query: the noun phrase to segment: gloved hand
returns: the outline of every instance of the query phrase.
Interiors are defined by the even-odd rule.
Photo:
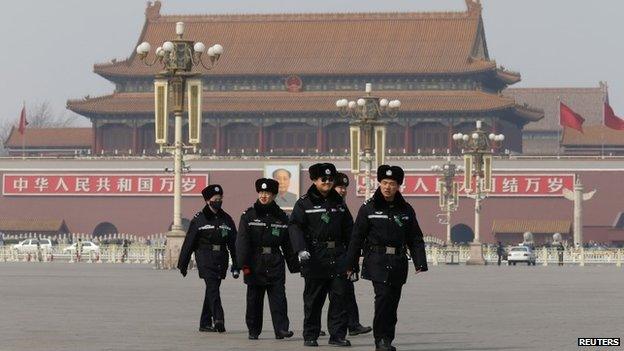
[[[301,250],[298,254],[299,261],[302,262],[309,260],[311,256],[309,252],[304,250],[302,252]]]
[[[351,274],[348,274],[348,279],[352,282],[357,282],[359,280],[359,276],[358,272],[351,272]]]
[[[183,277],[186,277],[187,273],[187,270],[180,270],[181,273]]]
[[[233,270],[232,272],[232,276],[234,279],[238,279],[239,275],[240,275],[240,271],[238,270]]]
[[[245,265],[244,265],[242,270],[244,275],[247,276],[251,274],[251,268],[249,266]]]

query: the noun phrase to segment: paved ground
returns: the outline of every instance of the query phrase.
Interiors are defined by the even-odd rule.
[[[244,324],[244,289],[240,280],[226,279],[222,291],[228,332],[223,335],[196,332],[203,295],[203,284],[192,270],[185,280],[174,271],[156,271],[144,265],[97,265],[57,263],[50,264],[2,263],[0,267],[0,350],[290,350],[302,350],[302,279],[290,275],[287,286],[292,330],[297,334],[292,340],[278,341],[273,339],[269,314],[265,311],[265,331],[258,342],[249,342]],[[577,337],[624,337],[624,269],[611,266],[562,267],[490,266],[486,267],[438,266],[419,276],[411,275],[401,300],[396,346],[401,350],[576,350]],[[372,300],[370,282],[362,281],[356,286],[363,324],[369,325],[372,318]],[[372,335],[351,337],[353,351],[372,350]],[[326,339],[320,339],[320,350],[335,349],[325,346]]]

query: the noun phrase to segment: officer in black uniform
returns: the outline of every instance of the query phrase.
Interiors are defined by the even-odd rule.
[[[298,253],[302,275],[305,280],[304,297],[304,329],[303,334],[305,346],[318,346],[322,308],[329,292],[328,328],[330,335],[329,344],[339,346],[351,346],[350,342],[345,339],[347,328],[347,316],[344,308],[347,290],[347,278],[345,274],[349,264],[346,260],[346,250],[353,225],[353,220],[341,197],[334,189],[334,179],[337,173],[334,165],[329,163],[318,163],[309,167],[309,175],[314,184],[309,189],[295,204],[290,219],[289,232],[294,251]]]
[[[348,325],[349,335],[352,336],[369,333],[373,329],[369,326],[365,327],[360,323],[359,316],[359,309],[356,300],[354,288],[354,282],[358,280],[358,274],[354,273],[352,278],[347,281],[347,301],[345,307],[348,318]],[[347,189],[349,185],[349,180],[348,175],[338,172],[334,184],[335,189],[342,198],[345,199],[345,207],[347,207],[346,203]]]
[[[239,271],[236,264],[235,242],[237,233],[235,225],[232,219],[222,208],[223,190],[220,185],[210,185],[202,190],[203,197],[206,202],[206,206],[194,216],[190,223],[179,257],[178,268],[184,277],[187,273],[187,268],[192,254],[194,252],[200,278],[204,279],[206,286],[204,302],[201,315],[199,331],[204,332],[225,332],[224,319],[224,314],[220,297],[220,288],[221,280],[225,279],[229,261],[228,256],[228,249],[232,260],[231,270],[233,278],[238,279]]]
[[[404,179],[404,172],[400,167],[383,165],[378,168],[377,177],[380,185],[372,197],[361,206],[356,219],[347,256],[355,269],[359,263],[360,250],[364,249],[364,258],[361,277],[372,281],[375,294],[375,311],[373,325],[373,332],[377,351],[392,351],[397,349],[391,345],[395,335],[395,328],[397,320],[397,310],[401,294],[401,290],[406,281],[408,272],[408,261],[405,248],[409,249],[415,268],[415,273],[428,271],[422,232],[417,221],[413,208],[404,199],[398,190]],[[352,275],[353,269],[346,273]]]
[[[276,339],[290,338],[294,334],[289,329],[289,320],[287,314],[287,303],[285,291],[285,259],[291,272],[298,272],[298,262],[297,257],[292,250],[288,233],[288,218],[286,214],[274,201],[279,189],[279,183],[274,179],[262,178],[255,181],[255,187],[258,194],[258,200],[242,214],[238,228],[238,233],[236,241],[237,263],[242,269],[247,290],[246,322],[249,333],[249,339],[256,340],[262,330],[264,296],[266,291],[268,297],[270,310]]]

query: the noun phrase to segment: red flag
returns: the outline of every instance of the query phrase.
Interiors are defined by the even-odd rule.
[[[582,124],[586,120],[566,105],[560,101],[560,125],[572,128],[577,130],[583,133]]]
[[[19,133],[23,135],[25,131],[26,126],[28,125],[28,121],[26,119],[26,113],[25,106],[23,106],[20,116],[19,125],[18,129]]]
[[[604,110],[604,125],[612,129],[619,130],[624,130],[624,120],[617,116],[615,114],[612,108],[609,103],[607,97],[607,101],[605,101]]]

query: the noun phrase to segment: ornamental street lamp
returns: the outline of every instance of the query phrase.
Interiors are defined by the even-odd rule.
[[[457,173],[463,170],[463,168],[452,163],[449,155],[446,163],[442,166],[434,165],[431,169],[435,172],[441,173],[442,177],[438,181],[439,203],[440,209],[445,213],[438,215],[441,224],[446,224],[447,228],[446,239],[446,245],[451,244],[451,213],[458,209],[459,201],[459,182],[454,179]]]
[[[371,179],[371,170],[373,167],[373,161],[376,161],[377,166],[383,165],[385,156],[385,138],[386,128],[385,126],[387,119],[395,118],[401,105],[400,100],[390,100],[372,95],[372,83],[366,83],[365,96],[359,98],[355,101],[350,101],[346,99],[340,99],[335,102],[341,117],[350,119],[351,172],[356,176],[361,172],[360,167],[360,160],[364,161],[365,165],[365,199],[370,198],[374,183]]]
[[[469,197],[475,199],[475,212],[474,239],[471,245],[471,254],[467,264],[485,264],[480,238],[480,220],[481,203],[492,189],[492,148],[497,148],[501,146],[505,138],[502,134],[487,133],[481,129],[482,125],[482,121],[476,121],[476,130],[468,134],[456,133],[451,137],[461,148],[467,150],[464,153],[464,188]]]
[[[167,235],[167,241],[164,267],[169,269],[175,268],[185,234],[181,221],[181,198],[182,192],[181,185],[183,157],[183,150],[188,149],[196,150],[201,141],[201,100],[202,86],[200,78],[201,74],[193,69],[203,67],[206,71],[214,68],[223,53],[223,47],[217,44],[207,49],[208,62],[204,62],[205,45],[201,42],[197,42],[183,39],[185,27],[184,22],[177,22],[175,27],[177,38],[166,42],[156,49],[153,60],[149,61],[148,56],[152,45],[144,41],[136,49],[138,56],[146,65],[152,66],[158,63],[164,69],[156,75],[154,83],[155,99],[155,142],[160,145],[160,149],[172,153],[174,158],[174,196],[173,225]],[[187,97],[189,121],[189,145],[183,143],[182,136],[182,117],[184,112],[185,90],[187,91]],[[169,144],[168,135],[169,103],[171,99],[175,132],[173,145]]]

